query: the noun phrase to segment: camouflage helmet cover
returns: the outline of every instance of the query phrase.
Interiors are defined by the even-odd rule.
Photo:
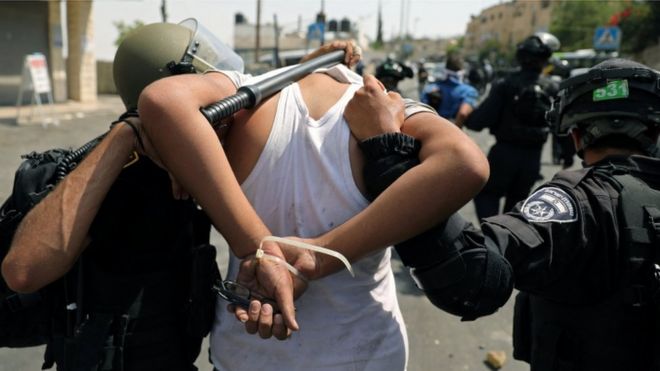
[[[119,94],[128,110],[136,110],[139,94],[147,85],[161,78],[176,74],[202,72],[210,69],[243,71],[243,61],[233,50],[218,39],[194,19],[190,18],[178,24],[168,23],[156,23],[143,26],[129,33],[119,46],[115,55],[113,66],[113,77]]]
[[[180,62],[183,58],[193,35],[192,30],[177,24],[165,23],[154,23],[139,28],[130,32],[118,47],[113,63],[113,77],[118,92],[128,110],[136,110],[139,95],[144,88],[152,82],[174,74],[166,65],[171,62]]]

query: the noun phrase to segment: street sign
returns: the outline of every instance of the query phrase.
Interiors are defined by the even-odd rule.
[[[50,79],[45,55],[41,53],[33,53],[24,56],[23,70],[16,104],[17,108],[17,124],[22,123],[21,108],[23,104],[24,93],[30,91],[31,93],[31,99],[30,103],[33,108],[30,113],[30,121],[33,116],[35,104],[42,116],[42,122],[44,126],[51,123],[58,125],[58,121],[44,114],[42,106],[42,95],[45,95],[52,115],[52,110],[53,100]]]
[[[320,22],[315,22],[317,23],[313,23],[308,26],[307,37],[308,40],[316,39],[321,40],[321,44],[323,44],[324,40],[324,34],[325,24]]]
[[[608,26],[604,27],[597,27],[594,34],[593,43],[593,48],[596,50],[602,50],[609,51],[618,50],[620,46],[622,37],[622,33],[620,28],[616,26]]]
[[[45,55],[39,53],[35,53],[26,56],[26,64],[29,70],[34,91],[39,94],[47,94],[51,92],[51,88]]]

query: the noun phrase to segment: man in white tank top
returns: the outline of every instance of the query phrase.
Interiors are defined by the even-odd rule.
[[[212,338],[212,360],[218,370],[235,370],[265,367],[280,370],[401,370],[406,368],[407,348],[406,335],[398,305],[387,245],[411,237],[437,223],[462,206],[478,191],[488,174],[483,154],[461,131],[429,110],[409,105],[402,130],[421,140],[420,165],[405,174],[369,206],[361,191],[361,156],[343,116],[346,105],[361,85],[361,79],[342,65],[319,74],[313,74],[287,88],[255,109],[235,115],[231,130],[225,140],[226,155],[245,195],[265,224],[265,229],[250,215],[250,210],[233,206],[232,202],[243,197],[223,172],[225,159],[222,146],[211,144],[207,137],[213,134],[206,123],[193,114],[193,110],[221,98],[246,82],[244,76],[230,73],[180,76],[164,79],[146,89],[140,104],[145,130],[167,168],[200,203],[235,251],[249,251],[238,257],[232,256],[227,278],[234,278],[241,258],[247,258],[266,234],[300,236],[343,253],[354,263],[355,278],[331,264],[305,273],[310,280],[307,289],[296,302],[299,330],[284,342],[264,341],[244,332],[240,323],[220,305]],[[446,180],[461,176],[460,188]],[[227,75],[233,81],[232,87],[227,86]],[[269,316],[263,305],[260,315]],[[179,93],[184,86],[188,94]]]
[[[311,282],[306,291],[296,302],[297,320],[303,330],[294,333],[287,342],[266,342],[242,331],[243,324],[235,320],[234,315],[226,310],[223,302],[218,306],[216,324],[212,333],[212,360],[217,370],[260,369],[268,366],[283,370],[404,370],[407,357],[407,338],[396,296],[395,283],[390,264],[390,248],[372,254],[354,263],[355,278],[346,270]],[[360,85],[361,78],[341,64],[325,72],[348,85],[338,100],[320,117],[313,118],[305,102],[299,84],[293,84],[281,91],[273,124],[265,146],[255,165],[241,186],[252,205],[274,235],[285,236],[316,237],[343,223],[369,205],[353,178],[349,151],[350,131],[343,117],[344,108]],[[235,280],[240,260],[231,255],[227,279]],[[249,354],[263,355],[258,357],[227,357],[226,354]],[[235,82],[237,86],[250,83],[250,79]]]

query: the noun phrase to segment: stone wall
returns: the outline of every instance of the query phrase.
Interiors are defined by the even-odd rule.
[[[117,94],[117,91],[114,82],[113,78],[112,61],[96,61],[97,79],[97,94]]]

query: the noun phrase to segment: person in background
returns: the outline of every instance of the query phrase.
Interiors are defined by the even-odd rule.
[[[462,81],[461,74],[463,70],[463,61],[458,53],[450,53],[447,58],[446,65],[446,74],[444,78],[433,82],[426,85],[423,90],[420,99],[424,103],[428,104],[434,108],[441,116],[453,121],[458,127],[462,127],[464,122],[474,109],[477,103],[478,93],[474,87]]]
[[[412,69],[401,62],[396,60],[393,56],[388,56],[385,61],[384,61],[376,67],[375,77],[382,82],[386,90],[398,93],[401,93],[398,86],[399,82],[407,78],[412,78],[414,74]]]
[[[549,125],[544,113],[550,108],[553,98],[557,92],[557,83],[543,76],[541,72],[553,52],[559,48],[559,41],[552,34],[540,33],[527,37],[516,46],[516,58],[520,65],[520,69],[506,77],[495,82],[488,95],[465,121],[465,128],[478,131],[488,128],[495,137],[496,141],[489,151],[488,157],[491,170],[491,176],[487,184],[474,200],[477,216],[481,219],[501,213],[500,200],[505,197],[504,212],[511,210],[516,203],[526,198],[534,185],[540,178],[541,153],[549,132]]]

